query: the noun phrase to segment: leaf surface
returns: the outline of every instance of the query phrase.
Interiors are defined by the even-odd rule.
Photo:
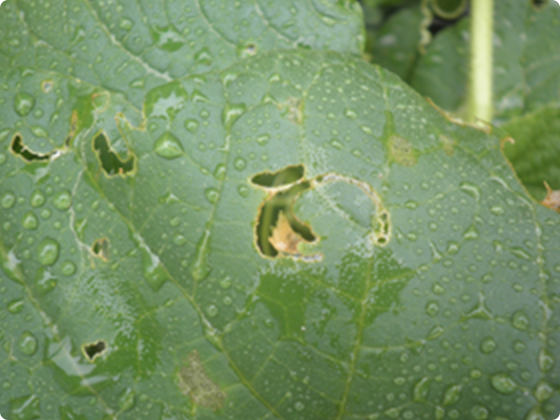
[[[514,2],[498,0],[495,2],[494,47],[494,102],[496,122],[503,122],[512,117],[533,111],[545,104],[556,101],[560,95],[560,57],[557,52],[560,45],[560,7],[555,1],[546,1],[538,8],[534,6],[532,1],[518,1]],[[468,64],[470,23],[466,17],[456,25],[443,31],[434,38],[426,53],[419,61],[412,78],[411,85],[422,94],[431,98],[437,104],[447,110],[460,112],[466,101],[469,69]]]
[[[15,131],[4,135],[0,160],[0,289],[1,295],[0,411],[7,420],[240,419],[475,418],[554,418],[559,410],[560,365],[555,354],[560,332],[560,215],[530,200],[501,153],[500,138],[450,122],[395,76],[346,54],[289,50],[265,53],[201,75],[186,75],[145,90],[139,104],[124,95],[86,81],[72,83],[82,95],[68,97],[68,114],[59,151],[45,159],[29,159],[13,150]],[[262,255],[257,244],[259,214],[268,200],[283,192],[293,194],[293,213],[317,238],[296,244],[299,254]],[[21,115],[9,125],[19,129],[28,121]],[[40,104],[40,84],[32,93]],[[19,131],[24,145],[31,136]],[[18,92],[15,83],[6,92]]]

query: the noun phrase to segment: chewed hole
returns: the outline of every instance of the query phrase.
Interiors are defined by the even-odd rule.
[[[305,171],[303,165],[298,165],[294,166],[291,166],[276,172],[264,172],[256,175],[250,180],[254,184],[263,187],[272,188],[286,186],[294,183],[303,178]]]
[[[84,345],[83,347],[83,351],[87,358],[91,361],[95,360],[96,358],[100,356],[106,351],[107,347],[106,342],[102,340],[99,340],[93,343]]]
[[[532,0],[532,3],[534,7],[538,9],[542,7],[548,3],[550,2],[547,0]]]
[[[27,148],[23,143],[21,136],[17,135],[13,138],[10,149],[16,155],[18,155],[27,162],[42,161],[50,160],[51,154],[42,154],[34,152]]]
[[[109,176],[113,176],[118,174],[122,175],[126,175],[134,170],[135,158],[130,152],[128,157],[124,162],[112,148],[108,139],[102,132],[93,139],[93,147],[97,155],[99,161],[105,173]]]
[[[100,238],[102,239],[98,239],[93,243],[92,247],[92,251],[95,256],[100,258],[105,261],[109,261],[109,240],[106,238]]]
[[[248,55],[252,55],[256,54],[257,50],[257,48],[255,44],[248,44],[245,48],[245,50]]]

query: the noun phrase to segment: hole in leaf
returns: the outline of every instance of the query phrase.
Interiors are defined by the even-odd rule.
[[[97,154],[100,163],[104,171],[108,176],[121,175],[125,175],[134,170],[134,157],[129,151],[129,156],[124,162],[112,148],[108,139],[105,134],[101,133],[93,139],[93,147]]]
[[[102,238],[95,241],[92,246],[92,251],[96,257],[98,257],[105,261],[105,262],[109,260],[109,240],[106,238]]]
[[[86,356],[90,361],[94,361],[97,357],[101,355],[106,351],[107,347],[106,342],[102,340],[99,340],[93,343],[84,345],[83,347],[83,351]]]
[[[289,167],[273,173],[269,172],[265,172],[255,175],[251,180],[252,183],[259,186],[267,188],[276,188],[292,184],[303,178],[305,170],[303,165]]]
[[[300,254],[296,247],[302,242],[313,242],[317,239],[309,226],[302,222],[295,216],[292,206],[298,195],[310,188],[310,182],[307,181],[296,183],[302,179],[304,174],[304,169],[302,165],[289,167],[274,173],[266,172],[258,174],[252,178],[252,182],[256,185],[267,188],[275,188],[293,185],[286,189],[279,190],[263,204],[256,227],[257,244],[262,254],[271,257],[276,257],[281,252],[294,255]]]
[[[549,0],[532,0],[532,2],[533,6],[537,9],[539,9],[546,5],[546,4],[550,2]]]
[[[51,157],[52,153],[46,154],[37,153],[32,151],[24,145],[21,136],[17,135],[13,139],[11,145],[11,151],[16,155],[18,155],[27,162],[42,161],[46,161]]]

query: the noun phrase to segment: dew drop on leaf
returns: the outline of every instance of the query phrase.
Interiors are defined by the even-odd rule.
[[[22,299],[16,299],[11,301],[10,301],[7,306],[8,311],[13,314],[15,314],[19,313],[23,310],[24,306],[24,300]]]
[[[61,210],[61,211],[66,210],[70,207],[72,200],[72,198],[70,192],[66,190],[64,190],[59,192],[54,196],[53,203],[56,209]]]
[[[60,247],[59,243],[55,240],[51,238],[44,238],[40,243],[37,248],[37,256],[40,263],[45,266],[49,266],[54,264],[57,260],[59,255]]]
[[[157,155],[166,159],[174,159],[179,157],[184,154],[184,150],[182,145],[175,135],[169,132],[165,132],[155,143],[154,146],[154,150]]]
[[[215,317],[218,313],[218,308],[214,305],[210,305],[209,307],[208,305],[207,312],[208,316],[213,317]]]
[[[31,206],[36,208],[41,206],[45,203],[46,199],[43,193],[39,190],[36,190],[32,193],[30,201]]]
[[[70,276],[74,274],[76,272],[76,268],[75,264],[71,261],[67,261],[62,264],[61,269],[62,274],[66,276]]]
[[[25,213],[22,220],[22,226],[26,229],[30,230],[34,230],[38,228],[39,224],[38,220],[34,213],[32,211],[28,211],[30,212]]]
[[[35,106],[35,97],[28,93],[24,92],[19,92],[14,99],[14,108],[17,114],[23,117],[27,116]]]
[[[529,326],[529,320],[525,312],[521,310],[519,310],[514,313],[512,317],[512,324],[515,328],[519,330],[524,331],[528,330]]]
[[[18,344],[20,349],[22,353],[28,356],[32,356],[36,352],[38,345],[36,337],[30,332],[26,331],[21,336]]]
[[[500,373],[492,376],[491,381],[492,386],[499,392],[503,394],[509,394],[513,393],[516,389],[517,385],[510,375],[506,373]]]
[[[496,349],[497,345],[493,338],[489,337],[485,339],[481,343],[480,347],[481,351],[485,354],[489,354],[493,352]]]
[[[1,204],[3,208],[7,209],[11,208],[15,204],[16,198],[13,193],[7,192],[2,197],[0,201]]]
[[[211,188],[206,189],[205,194],[206,199],[212,204],[214,204],[218,201],[219,197],[219,193],[215,188],[209,187]]]
[[[241,157],[237,157],[234,161],[234,168],[239,171],[240,171],[244,170],[246,166],[246,162],[244,158]]]

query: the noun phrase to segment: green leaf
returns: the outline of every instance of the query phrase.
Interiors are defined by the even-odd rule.
[[[513,166],[517,174],[532,195],[539,200],[543,200],[546,195],[545,181],[554,190],[560,190],[560,167],[558,163],[560,159],[560,105],[551,103],[521,117],[514,118],[504,125],[503,129],[509,133],[516,142],[512,144],[506,141],[504,149],[506,156]]]
[[[421,30],[423,15],[419,7],[417,8],[406,8],[392,15],[375,34],[375,38],[371,52],[373,62],[392,71],[401,77],[405,81],[409,80],[412,71],[419,53],[419,45],[421,38]]]
[[[168,84],[146,85],[136,103],[126,95],[86,80],[88,69],[67,95],[68,116],[58,151],[29,149],[50,155],[41,160],[14,150],[15,131],[9,131],[0,142],[0,379],[0,412],[7,420],[246,419],[472,418],[551,419],[559,412],[560,369],[555,345],[560,339],[560,215],[530,200],[502,155],[499,138],[449,121],[394,75],[347,54],[294,50],[263,53],[218,70],[174,78]],[[297,186],[288,225],[273,221],[277,257],[261,255],[257,241],[259,214],[267,202]],[[30,135],[20,130],[30,116],[8,119],[28,148]],[[19,89],[15,81],[1,96],[12,100]],[[41,83],[28,92],[41,104]],[[53,99],[43,112],[55,114],[57,103]],[[317,238],[305,241],[304,226]],[[42,80],[35,69],[30,79]]]
[[[534,110],[547,103],[557,101],[560,94],[560,59],[557,52],[560,45],[560,7],[555,1],[547,1],[540,7],[533,6],[532,1],[519,1],[495,0],[494,40],[494,102],[496,119],[498,123]],[[466,101],[468,76],[469,32],[469,21],[466,17],[456,25],[439,33],[428,47],[427,52],[419,61],[411,81],[412,86],[444,109],[461,113]]]

